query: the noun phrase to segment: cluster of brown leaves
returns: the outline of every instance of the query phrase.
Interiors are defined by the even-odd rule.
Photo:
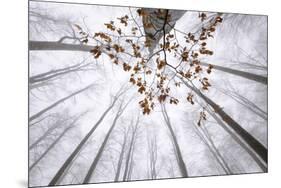
[[[194,105],[194,103],[193,99],[194,95],[192,93],[188,93],[187,100],[189,102],[193,105]]]
[[[99,58],[102,53],[102,52],[99,46],[95,46],[91,51],[90,49],[90,53],[92,53],[93,54],[95,59]]]
[[[111,43],[112,41],[111,37],[106,34],[102,32],[97,32],[99,33],[95,33],[94,36],[95,37],[99,37],[106,42]]]
[[[207,73],[210,74],[212,72],[213,66],[214,65],[209,64],[208,66]]]
[[[125,25],[126,27],[128,24],[128,17],[129,19],[128,15],[126,15],[120,18],[116,18],[121,21],[120,22],[120,23]]]
[[[166,63],[166,62],[163,58],[162,60],[158,57],[156,60],[157,65],[157,69],[160,70],[165,67]]]
[[[168,102],[176,105],[180,102],[178,99],[170,95],[170,87],[167,85],[172,78],[165,74],[165,66],[172,66],[157,53],[157,57],[155,63],[155,69],[147,66],[147,61],[143,56],[138,40],[134,41],[132,37],[125,38],[124,42],[128,43],[131,48],[125,48],[120,44],[112,44],[111,35],[99,32],[95,33],[94,37],[99,37],[102,41],[106,42],[106,51],[102,51],[100,46],[94,47],[91,51],[95,58],[99,58],[102,53],[106,53],[113,62],[113,63],[122,65],[124,71],[132,73],[129,79],[129,82],[136,86],[139,93],[145,97],[139,102],[141,109],[142,107],[143,114],[150,114],[154,107],[156,99],[160,103]],[[213,32],[215,32],[215,27],[222,22],[222,18],[218,16],[210,20],[208,26],[203,26],[199,32],[195,33],[188,33],[185,37],[187,45],[182,47],[177,41],[174,34],[166,34],[164,39],[165,43],[160,45],[160,48],[165,52],[173,53],[174,57],[178,58],[187,65],[184,69],[177,71],[181,76],[189,80],[193,80],[197,78],[202,85],[202,90],[207,90],[211,85],[207,77],[203,77],[199,74],[203,73],[203,68],[200,64],[200,56],[209,56],[213,55],[213,51],[207,49],[207,39],[213,36]],[[143,18],[143,27],[150,27],[149,15],[142,9],[138,9],[138,14]],[[117,28],[112,20],[111,22],[105,24],[107,29],[112,32],[117,32],[120,36],[122,33],[121,28]],[[130,54],[135,60],[131,62],[124,62],[120,61],[119,56],[119,54]],[[151,75],[156,77],[156,84],[148,86],[145,75]],[[130,18],[126,15],[118,19],[123,26],[127,26]],[[193,94],[188,92],[187,101],[193,105],[194,105]],[[209,17],[204,13],[200,13],[199,17],[203,23]],[[165,11],[157,11],[154,13],[161,17],[167,16]],[[204,111],[200,113],[200,119],[198,124],[201,124],[201,121],[206,119]],[[135,35],[139,28],[133,26],[131,29],[131,33]],[[209,75],[212,71],[213,66],[209,65],[206,71]],[[181,82],[175,82],[175,87],[180,87]],[[145,46],[149,45],[146,40],[144,44]],[[197,46],[193,50],[193,46]]]
[[[200,81],[202,85],[202,89],[204,90],[208,90],[208,89],[211,85],[209,82],[208,78],[204,77],[205,78],[198,80]]]
[[[197,125],[200,126],[201,126],[202,121],[205,121],[206,119],[206,114],[203,108],[203,111],[200,112],[199,121],[198,119]]]

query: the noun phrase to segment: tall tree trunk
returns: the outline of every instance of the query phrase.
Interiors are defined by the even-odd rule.
[[[217,65],[205,63],[203,62],[201,62],[200,65],[205,66],[213,65],[213,69],[228,73],[245,78],[251,80],[267,85],[268,80],[267,77],[262,76],[247,72],[238,70],[225,67]]]
[[[132,136],[130,142],[129,149],[127,153],[125,164],[125,168],[123,176],[123,181],[124,181],[128,180],[128,176],[130,165],[130,163],[132,159],[133,151],[133,147],[135,142],[135,138],[137,133],[139,121],[139,117],[138,117],[134,126],[132,129]]]
[[[29,116],[29,121],[31,121],[39,117],[45,113],[58,105],[62,103],[68,99],[80,93],[81,93],[86,90],[92,87],[95,84],[91,84],[86,87],[71,94],[57,101],[51,105],[42,110],[35,114],[30,117]]]
[[[122,146],[119,157],[117,167],[117,169],[114,180],[116,183],[119,179],[120,173],[122,165],[124,153],[125,153],[126,144],[127,136],[126,132],[125,131],[124,136]]]
[[[188,174],[185,163],[183,159],[181,151],[175,134],[172,128],[172,127],[169,116],[168,116],[165,105],[162,105],[162,114],[164,118],[166,124],[171,134],[172,139],[174,147],[175,147],[177,159],[178,159],[178,164],[182,177],[188,177]]]
[[[99,119],[87,134],[81,141],[75,149],[71,154],[60,168],[52,179],[49,184],[49,186],[53,186],[57,184],[60,179],[68,168],[74,159],[78,154],[81,150],[84,145],[88,140],[90,137],[94,132],[98,126],[103,120],[108,113],[113,107],[115,104],[117,100],[120,95],[116,97],[115,97],[113,101],[108,108],[107,108]]]
[[[127,105],[126,106],[122,108],[122,104],[121,104],[110,128],[104,139],[102,144],[100,148],[89,169],[86,176],[85,177],[83,181],[83,183],[89,183],[93,174],[94,173],[98,163],[103,153],[109,138],[113,130],[116,125],[117,121],[124,111]]]
[[[54,42],[46,41],[29,41],[29,50],[34,51],[48,50],[55,51],[59,50],[64,51],[80,51],[89,52],[95,47],[93,46],[77,44],[71,44],[61,43],[53,41]]]
[[[238,70],[225,67],[217,65],[201,62],[200,65],[205,66],[213,65],[213,69],[228,73],[245,78],[249,80],[251,80],[267,85],[267,77],[266,77],[259,75],[243,71]]]
[[[186,86],[192,90],[199,96],[209,105],[214,109],[214,110],[222,119],[228,125],[251,147],[262,159],[267,165],[267,149],[255,138],[250,134],[233,119],[226,113],[225,113],[223,109],[213,101],[202,93],[201,91],[194,86],[192,86],[185,81],[185,80],[181,78],[181,79]]]

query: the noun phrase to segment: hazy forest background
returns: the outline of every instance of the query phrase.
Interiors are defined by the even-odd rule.
[[[267,17],[259,15],[248,15],[225,13],[156,9],[30,1],[29,14],[29,180],[29,186],[41,186],[155,179],[267,172]]]

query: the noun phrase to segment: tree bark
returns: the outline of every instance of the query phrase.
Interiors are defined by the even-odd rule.
[[[34,51],[48,50],[53,51],[61,50],[62,51],[79,51],[90,52],[94,47],[95,46],[86,45],[74,44],[60,43],[55,41],[49,42],[51,41],[29,41],[29,50]]]

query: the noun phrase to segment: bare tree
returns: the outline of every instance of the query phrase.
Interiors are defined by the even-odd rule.
[[[39,117],[48,111],[52,109],[58,105],[62,103],[70,98],[83,92],[89,89],[95,85],[93,84],[91,84],[87,86],[86,87],[75,92],[59,100],[42,110],[38,112],[30,117],[29,116],[29,121],[33,121],[35,119]]]
[[[124,93],[120,90],[117,94],[118,95],[114,96],[113,100],[106,110],[103,113],[99,119],[86,135],[81,141],[75,149],[67,159],[57,172],[50,182],[49,185],[50,186],[56,185],[59,180],[60,182],[60,179],[68,168],[74,159],[79,153],[85,144],[94,132],[99,125],[101,123],[108,113],[113,107],[117,101],[119,97]]]
[[[176,153],[178,164],[178,166],[180,170],[182,177],[188,177],[188,173],[186,167],[178,142],[177,138],[172,128],[172,125],[164,104],[162,106],[161,104],[162,114],[164,118],[164,120],[168,128],[171,135],[174,148]]]
[[[89,183],[94,172],[101,157],[103,153],[109,138],[111,134],[111,133],[116,125],[118,120],[126,108],[130,101],[130,100],[129,101],[126,105],[122,106],[124,105],[120,104],[119,108],[116,114],[112,124],[104,139],[100,148],[89,169],[86,176],[85,177],[83,181],[83,183]]]
[[[123,142],[121,146],[121,149],[118,160],[117,167],[114,180],[116,183],[119,179],[120,174],[123,160],[126,148],[127,139],[128,135],[128,131],[126,130],[124,130]]]
[[[215,145],[210,135],[206,128],[201,125],[200,128],[197,124],[193,123],[195,129],[195,133],[196,133],[207,147],[214,157],[217,162],[227,175],[232,173],[231,169],[227,163],[224,159],[220,152]]]
[[[208,66],[212,66],[213,69],[218,70],[223,72],[232,74],[233,75],[238,76],[251,80],[267,85],[267,77],[260,75],[259,75],[252,73],[239,70],[229,68],[221,66],[208,63],[202,62],[201,61],[200,65],[208,67]]]
[[[135,140],[136,142],[136,137],[139,125],[139,116],[138,116],[136,121],[134,125],[131,130],[132,133],[131,138],[129,143],[129,147],[127,153],[125,161],[125,169],[123,175],[123,181],[127,181],[129,180],[130,170],[130,166],[132,169],[132,163],[134,150]]]
[[[64,136],[67,132],[69,132],[76,124],[78,120],[79,122],[79,119],[86,113],[83,113],[79,115],[65,128],[64,129],[61,133],[53,142],[41,155],[29,168],[29,172],[30,171],[45,157],[49,152],[50,151],[55,147]]]
[[[228,125],[251,147],[262,159],[266,164],[267,162],[267,149],[255,138],[242,127],[231,117],[226,113],[225,113],[223,109],[213,101],[202,93],[200,90],[186,82],[185,80],[181,78],[181,79],[185,85],[193,91],[200,97],[209,105],[213,108],[213,109],[222,119]]]

